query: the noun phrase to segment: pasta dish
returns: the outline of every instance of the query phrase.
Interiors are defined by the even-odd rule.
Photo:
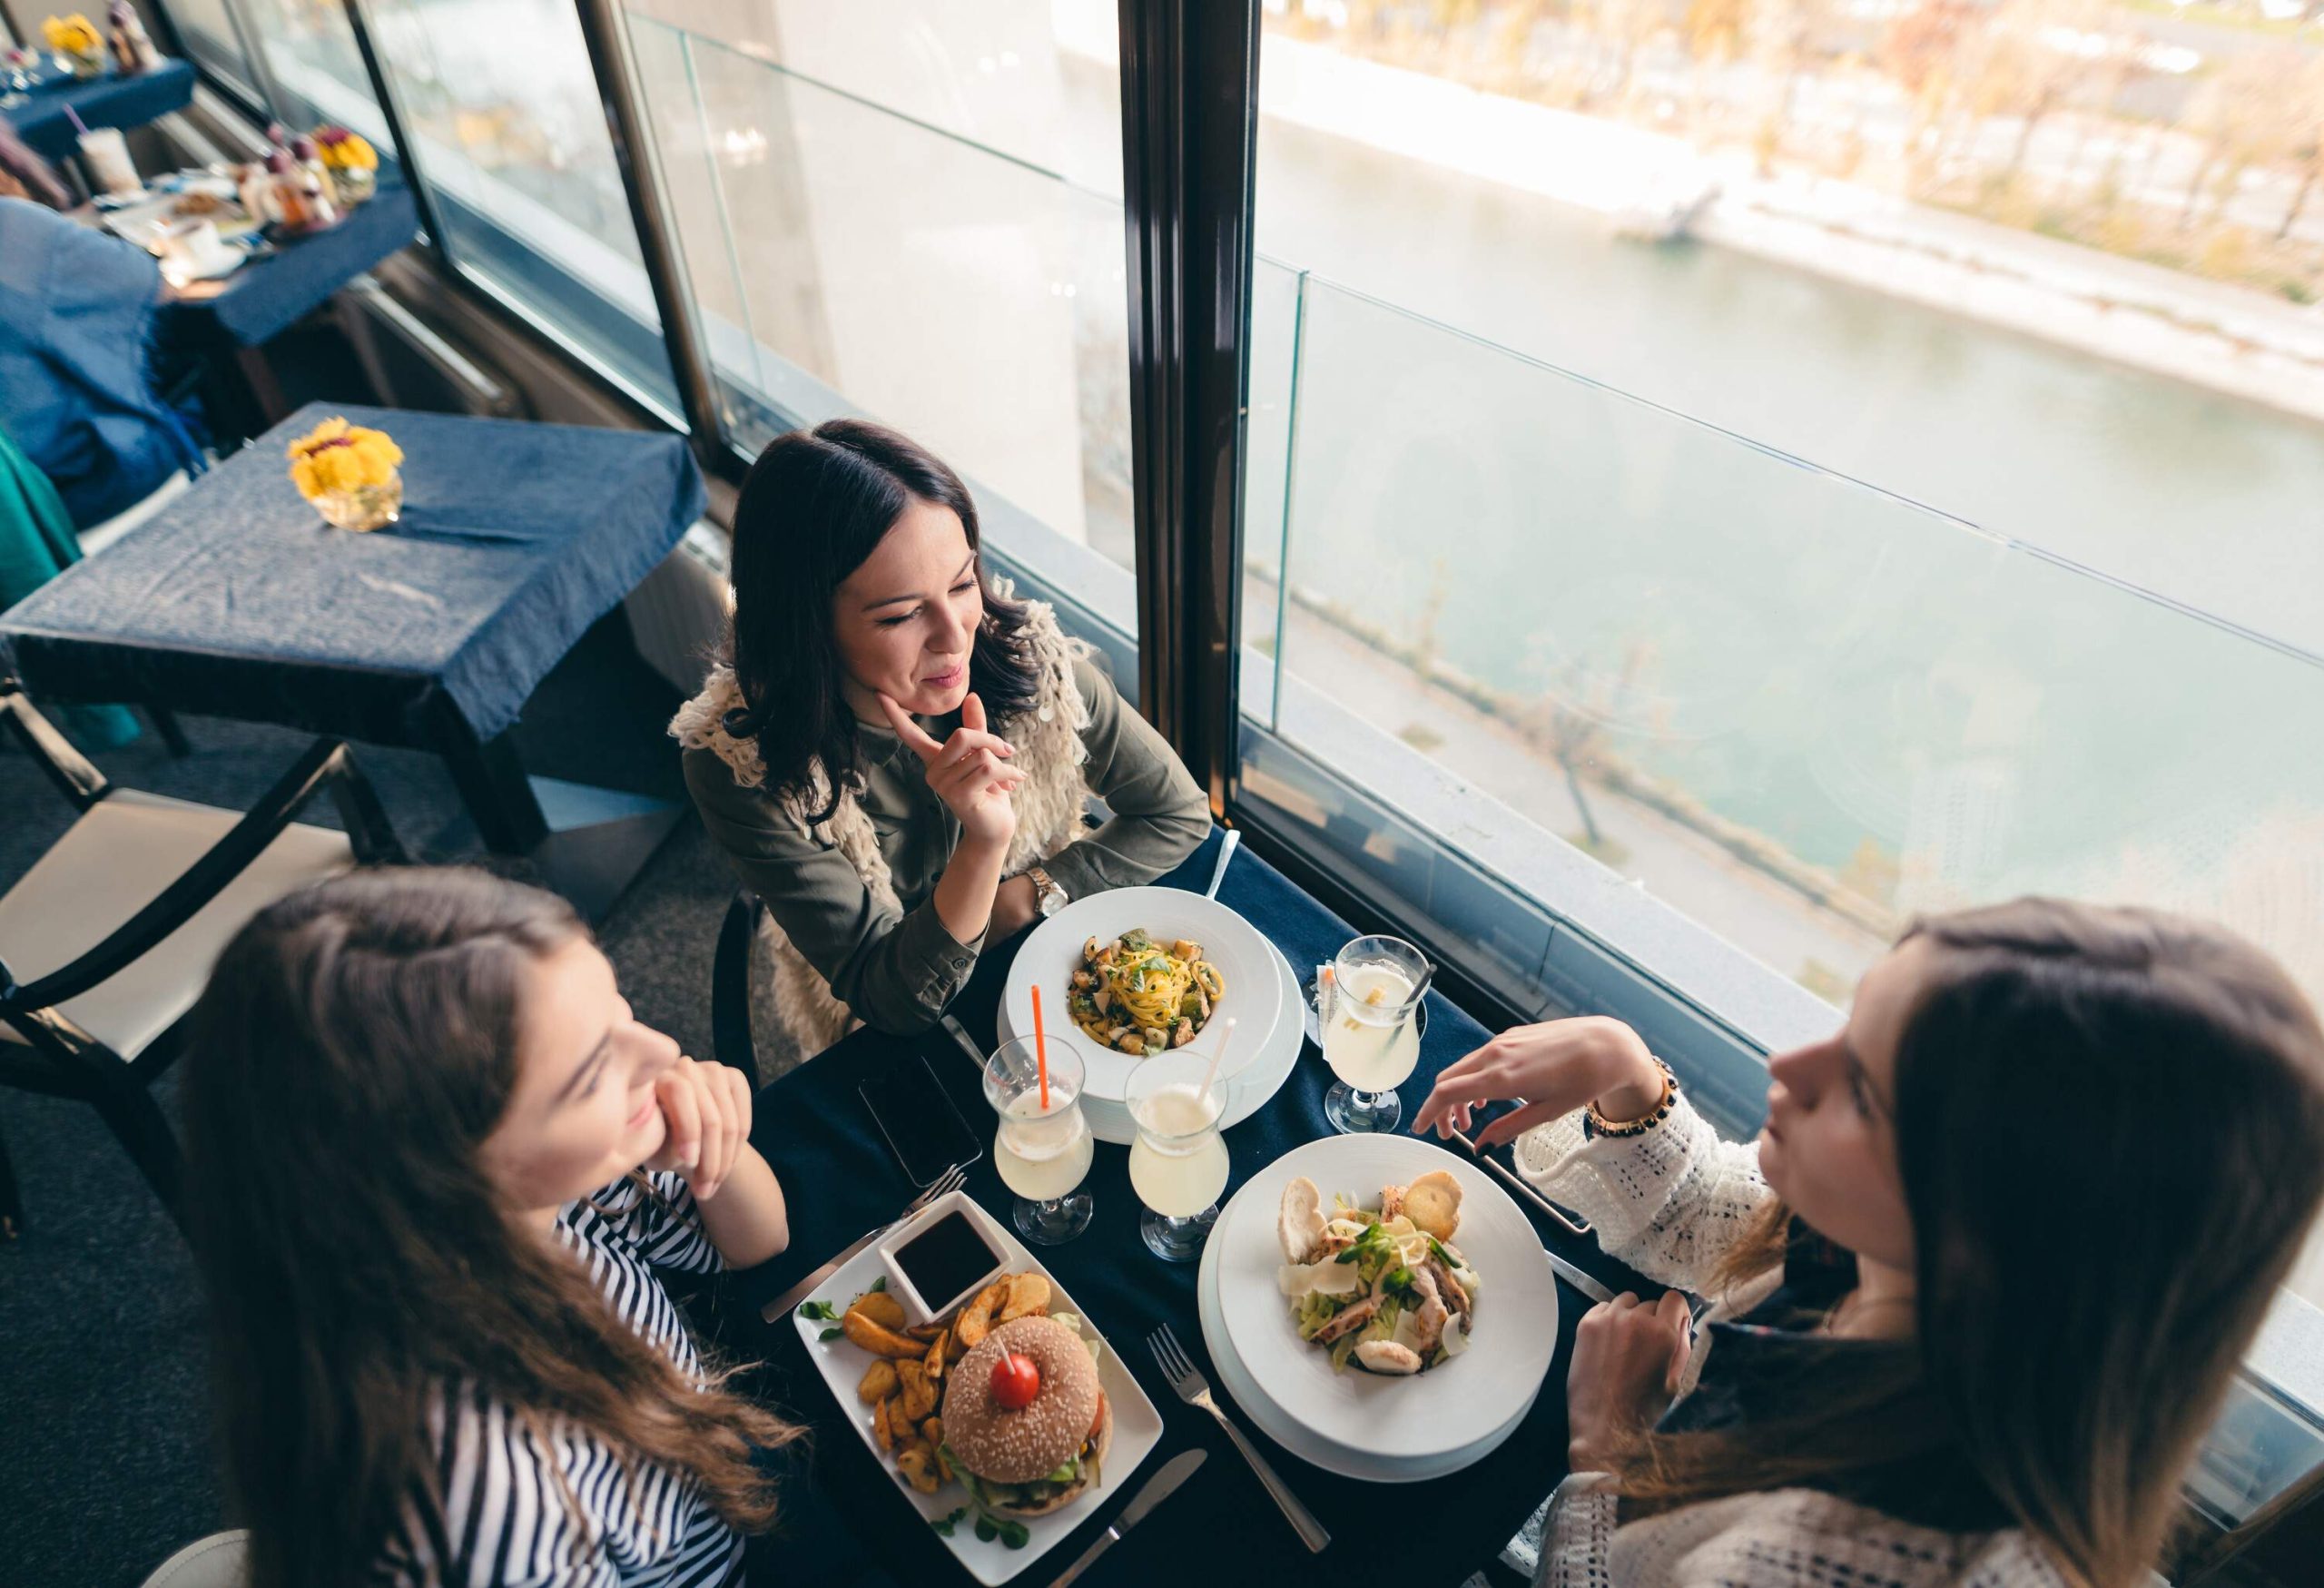
[[[1072,973],[1067,1006],[1077,1026],[1098,1042],[1137,1057],[1153,1057],[1188,1042],[1209,1022],[1226,990],[1223,975],[1202,953],[1201,945],[1181,938],[1165,948],[1142,929],[1133,928],[1112,941],[1089,938],[1082,950],[1082,965]]]

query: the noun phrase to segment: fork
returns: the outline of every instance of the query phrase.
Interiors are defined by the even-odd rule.
[[[1165,1378],[1180,1401],[1208,1412],[1230,1438],[1311,1552],[1322,1552],[1330,1543],[1330,1535],[1213,1399],[1207,1380],[1191,1361],[1167,1324],[1148,1336],[1147,1343]]]

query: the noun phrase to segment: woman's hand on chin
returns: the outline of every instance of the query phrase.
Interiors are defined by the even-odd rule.
[[[1618,1452],[1659,1419],[1675,1396],[1691,1350],[1691,1317],[1684,1293],[1672,1289],[1649,1307],[1629,1291],[1590,1309],[1578,1327],[1568,1384],[1569,1467],[1573,1472],[1609,1471]]]
[[[1024,774],[1008,764],[1015,752],[1006,741],[990,733],[980,698],[971,691],[962,705],[962,725],[940,744],[921,728],[894,698],[882,692],[877,696],[881,709],[903,743],[922,759],[929,787],[961,824],[963,840],[1003,851],[1015,834],[1015,818],[1010,794],[1024,779]]]
[[[683,1056],[657,1080],[655,1096],[667,1125],[664,1144],[643,1167],[650,1171],[678,1170],[700,1202],[716,1196],[747,1143],[752,1116],[752,1089],[741,1071],[718,1062],[705,1063]]]

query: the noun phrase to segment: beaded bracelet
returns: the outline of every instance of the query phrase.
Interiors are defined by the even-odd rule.
[[[1600,1113],[1594,1102],[1587,1106],[1585,1118],[1592,1131],[1597,1135],[1609,1138],[1624,1138],[1640,1135],[1662,1122],[1669,1114],[1676,1101],[1679,1085],[1668,1064],[1658,1058],[1653,1058],[1663,1077],[1663,1087],[1659,1099],[1647,1113],[1634,1119],[1624,1121],[1609,1120]]]

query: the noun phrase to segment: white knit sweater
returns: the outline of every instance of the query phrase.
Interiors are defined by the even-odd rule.
[[[1820,1491],[1794,1488],[1734,1495],[1622,1524],[1610,1476],[1592,1473],[1570,1475],[1512,1544],[1506,1559],[1533,1573],[1537,1588],[2065,1588],[2065,1579],[2021,1531],[1956,1534],[1910,1524]],[[1724,1142],[1681,1096],[1663,1123],[1634,1137],[1586,1139],[1580,1111],[1530,1131],[1516,1143],[1517,1168],[1546,1195],[1590,1218],[1606,1252],[1658,1282],[1703,1294],[1720,1261],[1774,1194],[1759,1173],[1757,1145]],[[1774,1274],[1720,1300],[1713,1318],[1749,1311],[1780,1281]],[[1692,1388],[1710,1340],[1700,1340],[1681,1393]]]

